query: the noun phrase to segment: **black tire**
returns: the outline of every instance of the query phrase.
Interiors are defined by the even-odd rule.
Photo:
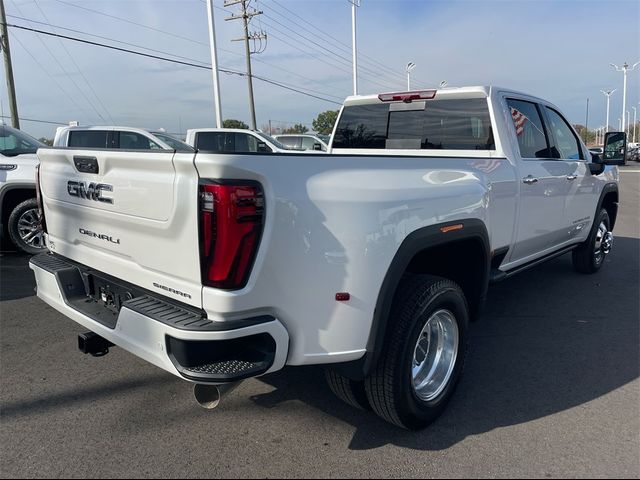
[[[600,257],[595,254],[599,234],[600,226],[605,225],[607,231],[610,231],[610,222],[607,210],[603,208],[597,215],[587,240],[572,252],[572,260],[574,268],[577,272],[587,274],[592,274],[600,270],[604,263],[604,259],[609,252],[610,248],[605,252],[606,249],[600,248],[601,252]]]
[[[413,275],[402,281],[391,311],[389,327],[382,354],[374,371],[365,381],[367,396],[373,410],[386,421],[406,429],[417,430],[425,427],[435,420],[443,411],[451,398],[462,374],[468,345],[468,330],[469,318],[467,302],[461,289],[455,282],[439,277],[428,275]],[[444,309],[452,314],[458,330],[458,347],[455,361],[450,377],[446,380],[442,391],[429,401],[420,399],[413,384],[412,371],[417,342],[427,321],[434,313]]]
[[[19,229],[20,227],[19,223],[21,219],[25,220],[24,214],[29,218],[33,218],[33,215],[38,216],[38,207],[35,197],[22,202],[15,207],[9,216],[8,225],[9,236],[16,247],[19,251],[29,254],[37,254],[46,250],[46,246],[44,242],[44,238],[41,234],[41,230],[36,234],[36,238],[31,245],[21,237]]]
[[[333,393],[342,401],[360,410],[371,410],[367,397],[363,381],[357,381],[349,379],[337,373],[328,367],[325,371],[325,377],[328,385]]]

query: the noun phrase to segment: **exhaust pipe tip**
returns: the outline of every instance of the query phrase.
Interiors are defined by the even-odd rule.
[[[213,385],[196,384],[194,387],[194,394],[195,398],[198,403],[202,408],[210,410],[214,409],[219,406],[221,398],[221,394],[219,389],[217,386]]]
[[[219,385],[199,384],[194,384],[194,397],[200,406],[205,409],[211,410],[217,408],[223,398],[237,388],[242,382],[238,380],[238,382]]]

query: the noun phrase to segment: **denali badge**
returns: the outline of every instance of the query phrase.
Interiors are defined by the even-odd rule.
[[[153,282],[153,285],[157,288],[159,288],[174,294],[179,295],[186,298],[192,298],[191,295],[182,292],[166,286]]]
[[[96,183],[91,182],[87,186],[84,182],[72,181],[68,181],[67,186],[68,192],[70,196],[112,204],[114,203],[112,198],[105,197],[102,195],[104,191],[111,192],[113,191],[113,186],[108,184]]]
[[[112,237],[104,234],[100,234],[81,228],[78,229],[81,234],[107,241],[116,244],[120,244],[120,239],[115,239]]]

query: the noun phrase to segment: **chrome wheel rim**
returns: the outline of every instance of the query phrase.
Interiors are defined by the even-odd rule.
[[[613,236],[612,232],[608,231],[608,228],[605,222],[601,222],[598,228],[595,239],[594,252],[594,259],[597,264],[601,263],[606,255],[611,251],[613,244]]]
[[[43,232],[39,218],[38,210],[34,208],[26,211],[19,217],[17,227],[18,233],[22,241],[29,246],[38,249],[43,249],[46,247]]]
[[[459,334],[458,326],[455,317],[449,310],[441,309],[432,314],[425,324],[419,336],[414,349],[412,368],[412,382],[415,393],[422,401],[431,401],[440,395],[446,387],[452,375],[458,354]]]

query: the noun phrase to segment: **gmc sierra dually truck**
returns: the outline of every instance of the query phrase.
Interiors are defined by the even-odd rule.
[[[497,87],[468,87],[351,97],[345,101],[334,130],[330,154],[315,155],[102,150],[56,148],[39,150],[39,185],[49,253],[31,258],[40,298],[90,331],[80,336],[80,350],[99,356],[114,344],[193,384],[197,400],[207,408],[217,405],[222,395],[242,380],[274,372],[286,366],[326,364],[328,384],[341,399],[357,407],[370,409],[391,423],[410,429],[421,429],[442,413],[460,378],[467,348],[469,321],[477,317],[489,284],[571,250],[576,271],[587,273],[599,271],[612,247],[618,202],[618,171],[614,165],[623,164],[627,138],[621,133],[609,133],[602,157],[592,155],[556,106],[538,98]]]

